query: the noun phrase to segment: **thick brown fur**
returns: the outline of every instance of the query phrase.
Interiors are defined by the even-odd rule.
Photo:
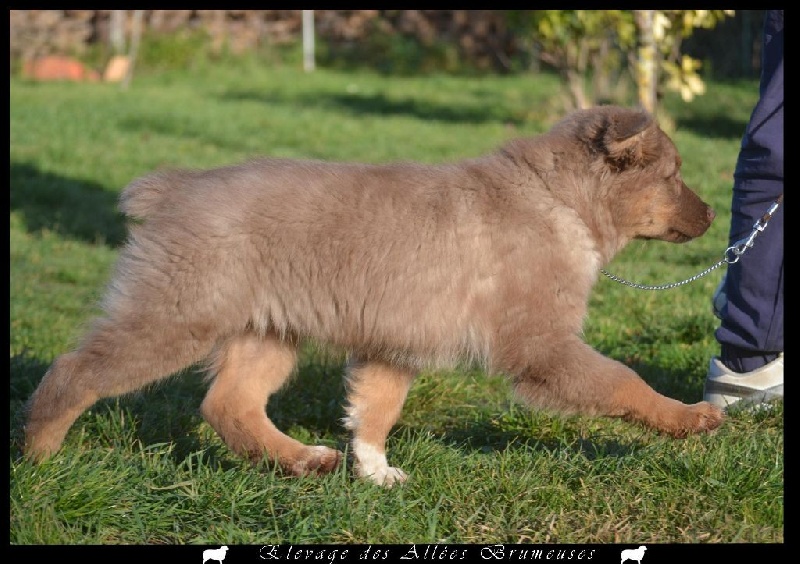
[[[521,399],[533,406],[630,419],[677,437],[717,428],[724,416],[708,403],[686,405],[658,394],[630,369],[590,348],[580,337],[589,294],[601,268],[634,237],[682,243],[705,233],[715,214],[680,178],[681,160],[673,143],[646,112],[609,106],[574,112],[542,136],[514,140],[488,156],[439,165],[404,163],[377,165],[265,158],[215,170],[156,172],[132,182],[121,195],[121,209],[134,220],[102,305],[104,312],[76,349],[56,359],[32,398],[26,429],[26,454],[38,460],[56,451],[74,420],[98,399],[133,391],[198,361],[209,360],[214,378],[201,412],[234,451],[258,460],[264,455],[291,473],[325,472],[337,467],[341,454],[331,448],[306,446],[278,431],[266,415],[267,400],[293,372],[298,340],[308,338],[345,348],[351,356],[346,426],[352,430],[357,472],[387,486],[407,476],[386,463],[384,442],[397,419],[416,372],[473,361],[492,371],[508,375]]]

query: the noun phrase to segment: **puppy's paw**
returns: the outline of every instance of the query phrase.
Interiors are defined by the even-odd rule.
[[[340,451],[323,446],[311,446],[304,449],[302,456],[292,463],[289,470],[292,474],[298,476],[312,474],[325,474],[330,472],[337,468],[343,455]]]
[[[357,470],[358,475],[363,478],[370,480],[377,485],[389,488],[398,483],[403,483],[407,481],[408,475],[399,468],[387,466],[384,468],[377,469],[370,473],[366,473],[363,469],[359,468]]]
[[[692,405],[685,405],[674,424],[667,432],[677,438],[684,438],[691,434],[711,431],[717,428],[724,420],[724,413],[718,408],[707,402],[700,402]]]
[[[705,432],[714,430],[721,425],[724,420],[725,416],[722,410],[707,402],[700,402],[689,406],[689,408],[694,417],[694,424],[691,429],[694,432]]]
[[[398,468],[389,466],[383,449],[366,442],[357,439],[353,441],[353,450],[355,461],[354,465],[356,474],[360,477],[367,479],[378,485],[390,487],[397,483],[404,483],[408,478],[407,474]]]
[[[31,433],[28,433],[23,444],[23,453],[27,459],[35,463],[41,463],[49,458],[60,449],[61,442],[57,440],[53,440],[49,437],[42,436]]]

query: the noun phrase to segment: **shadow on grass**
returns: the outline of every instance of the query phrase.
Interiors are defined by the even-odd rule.
[[[367,115],[387,117],[407,117],[429,122],[438,122],[450,124],[471,124],[500,123],[518,126],[527,122],[522,113],[497,102],[497,94],[490,89],[470,89],[470,100],[439,102],[431,101],[429,97],[391,97],[382,92],[372,93],[355,91],[346,93],[340,92],[289,93],[258,90],[241,89],[228,91],[218,96],[222,101],[237,102],[243,101],[300,108],[319,108],[339,111],[356,117]],[[710,139],[740,139],[746,128],[749,114],[743,113],[738,117],[716,106],[682,104],[673,110],[676,127]],[[546,104],[546,98],[540,96],[532,100],[530,110],[538,104]]]
[[[690,131],[702,138],[713,139],[741,139],[747,125],[755,101],[753,97],[758,94],[758,87],[749,83],[745,86],[732,88],[720,88],[717,95],[700,96],[690,103],[679,101],[674,99],[665,104],[667,110],[673,118],[677,129]]]
[[[491,93],[487,91],[472,92],[477,99],[473,102],[447,103],[433,103],[423,97],[417,98],[407,97],[394,99],[382,93],[298,93],[266,92],[262,90],[237,90],[220,94],[219,99],[235,107],[237,112],[250,112],[258,119],[258,111],[244,107],[247,102],[268,105],[274,112],[276,107],[282,107],[288,116],[306,109],[317,109],[345,114],[348,118],[357,119],[368,116],[416,118],[422,121],[452,124],[469,123],[476,124],[494,122],[517,126],[526,121],[501,104],[492,103]],[[263,149],[258,133],[257,119],[253,123],[253,132],[238,130],[234,132],[213,127],[202,121],[182,115],[140,115],[133,119],[126,119],[119,122],[119,127],[127,131],[154,133],[200,141],[214,147],[252,154],[259,154]]]
[[[548,430],[543,430],[540,436],[513,430],[505,430],[490,416],[466,426],[455,426],[447,430],[440,438],[443,443],[459,448],[466,448],[488,454],[505,451],[509,448],[549,453],[566,450],[573,454],[578,454],[589,460],[612,457],[617,458],[629,456],[646,446],[644,442],[627,439],[615,439],[604,436],[595,439],[579,437],[568,441],[564,438],[550,438]]]
[[[10,426],[10,435],[12,450],[12,454],[17,456],[21,455],[21,449],[23,442],[23,429],[26,403],[50,365],[25,352],[10,356],[9,388]]]
[[[387,117],[396,116],[409,117],[423,121],[456,124],[460,123],[477,124],[495,122],[507,124],[519,125],[524,121],[500,104],[492,104],[490,99],[483,103],[464,104],[442,103],[433,103],[424,97],[394,99],[382,93],[336,93],[286,94],[247,90],[228,91],[220,97],[224,101],[239,102],[243,101],[258,102],[271,105],[281,104],[305,108],[311,107],[338,110],[353,116],[373,115]]]
[[[701,137],[719,139],[740,139],[745,131],[747,125],[747,121],[738,120],[726,115],[720,114],[706,115],[699,116],[695,115],[677,118],[675,121],[677,129],[691,131]]]
[[[102,185],[43,172],[30,163],[10,162],[10,210],[20,213],[29,234],[49,230],[66,237],[91,243],[118,246],[125,238],[124,218],[117,210],[117,194],[110,192]]]

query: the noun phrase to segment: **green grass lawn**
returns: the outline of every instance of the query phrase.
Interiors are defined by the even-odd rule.
[[[323,478],[286,478],[265,467],[253,467],[232,455],[198,414],[205,387],[201,376],[190,371],[147,390],[97,404],[74,424],[60,453],[38,467],[21,458],[19,444],[22,407],[53,359],[74,345],[94,313],[126,230],[116,210],[117,193],[133,178],[163,165],[210,167],[261,155],[384,162],[394,160],[444,161],[484,154],[511,137],[540,133],[560,117],[557,80],[549,75],[465,77],[399,77],[321,69],[310,74],[282,65],[259,65],[252,61],[137,77],[129,91],[105,84],[37,84],[10,79],[10,543],[158,543],[256,544],[297,543],[545,543],[783,542],[783,405],[761,413],[732,415],[715,434],[676,441],[621,421],[533,413],[512,402],[505,380],[478,372],[424,373],[414,385],[400,421],[389,440],[389,461],[410,473],[409,483],[387,490],[354,479],[346,466]],[[634,367],[657,390],[687,402],[699,401],[709,357],[716,353],[710,297],[724,269],[690,284],[664,292],[641,292],[601,278],[592,296],[584,338],[603,352]],[[646,284],[681,281],[718,261],[726,247],[732,173],[741,134],[757,95],[756,81],[708,85],[708,93],[689,105],[671,96],[664,101],[676,124],[675,141],[683,155],[685,181],[718,210],[718,218],[705,237],[684,245],[636,241],[607,268],[615,274]],[[341,358],[304,348],[296,380],[270,404],[277,425],[297,439],[346,449]]]

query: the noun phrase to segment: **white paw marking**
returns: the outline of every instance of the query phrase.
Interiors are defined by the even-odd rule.
[[[389,466],[384,452],[372,445],[357,439],[353,441],[353,449],[355,460],[355,468],[358,476],[369,480],[378,485],[390,487],[397,483],[403,483],[408,479],[408,475],[400,469]]]

